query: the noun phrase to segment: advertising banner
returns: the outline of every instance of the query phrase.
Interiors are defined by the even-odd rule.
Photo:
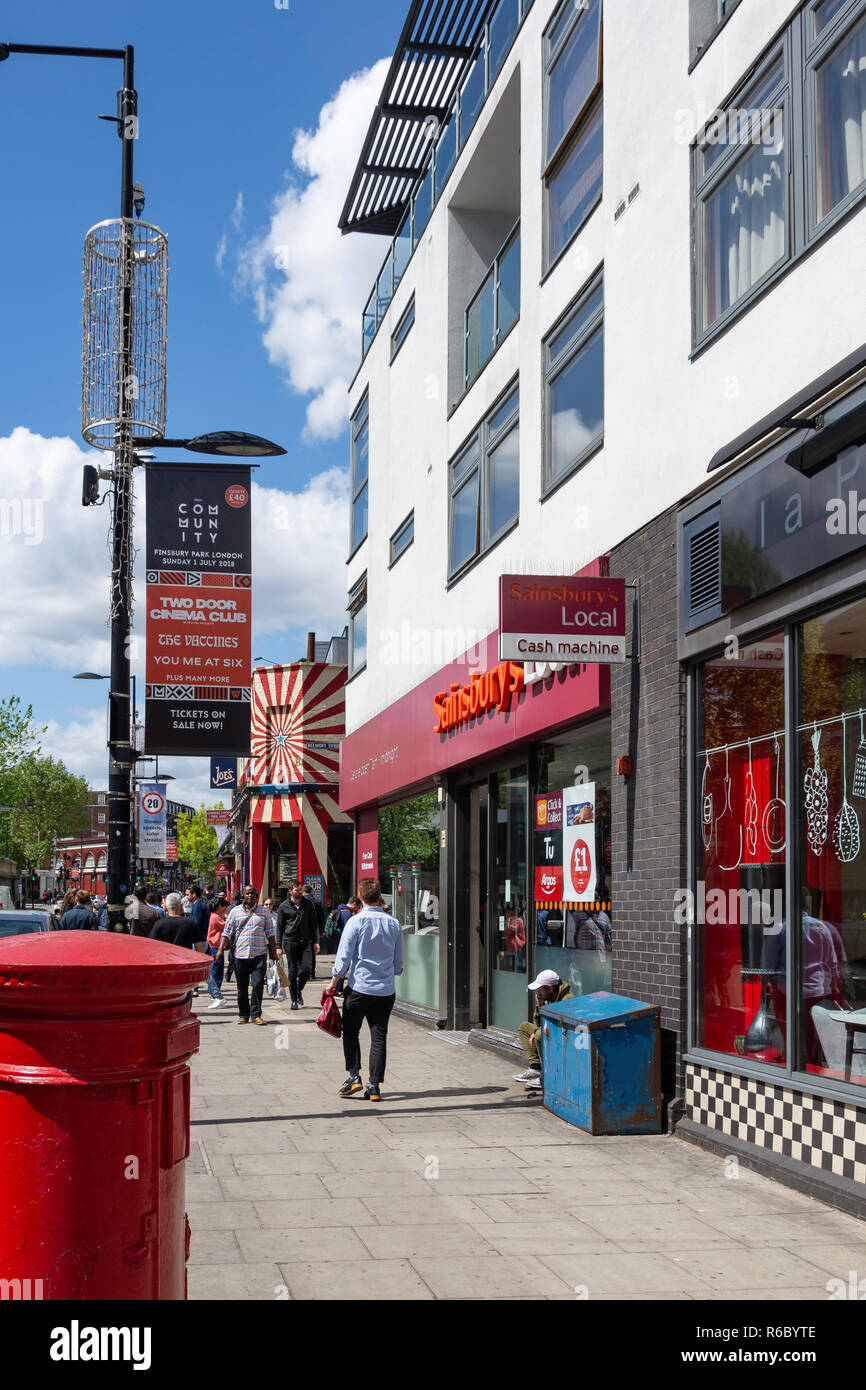
[[[159,784],[144,784],[140,787],[138,853],[141,858],[161,860],[166,857],[167,806],[163,785]]]
[[[563,870],[566,901],[588,901],[595,898],[597,879],[596,848],[596,788],[593,782],[566,789],[563,793]]]
[[[499,661],[599,664],[618,664],[626,661],[626,616],[625,581],[620,579],[517,575],[503,575],[500,579]]]
[[[237,765],[235,758],[212,758],[210,784],[212,790],[234,790],[238,788]]]
[[[232,813],[230,809],[214,809],[206,811],[206,824],[215,829],[219,849],[229,834],[229,824]]]
[[[304,886],[306,893],[307,891],[316,903],[324,904],[324,876],[316,874],[304,874]]]
[[[164,861],[170,863],[177,862],[178,858],[178,845],[177,840],[166,840],[166,851],[164,856]]]
[[[146,466],[147,521],[146,548],[147,607],[146,718],[145,749],[151,754],[248,756],[250,751],[251,651],[251,510],[250,469],[245,466],[160,464]]]
[[[563,792],[536,796],[535,835],[535,896],[536,900],[561,902],[564,898],[563,882]]]

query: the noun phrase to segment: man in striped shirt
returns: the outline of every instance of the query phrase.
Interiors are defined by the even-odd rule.
[[[253,1023],[263,1027],[262,1002],[268,956],[276,960],[275,934],[270,912],[256,904],[258,895],[254,887],[247,885],[243,895],[243,906],[234,907],[228,915],[216,959],[221,960],[226,949],[232,949],[237,985],[239,1024]]]

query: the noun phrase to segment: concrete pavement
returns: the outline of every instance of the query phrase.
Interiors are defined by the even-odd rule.
[[[189,1286],[190,1299],[481,1299],[828,1300],[828,1280],[866,1276],[866,1224],[672,1137],[592,1138],[552,1115],[510,1078],[521,1068],[464,1041],[393,1018],[389,1037],[389,1065],[381,1105],[336,1095],[345,1075],[341,1044],[321,1033],[315,1023],[323,981],[308,983],[303,1011],[266,1000],[267,1028],[237,1026],[233,985],[221,1010],[210,1011],[204,994],[194,1002],[202,1023],[201,1051],[192,1064],[192,1131],[186,1200],[192,1229]],[[362,1036],[366,1077],[367,1029]]]

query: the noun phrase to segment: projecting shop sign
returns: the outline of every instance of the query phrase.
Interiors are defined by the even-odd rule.
[[[146,752],[155,754],[248,756],[250,751],[251,669],[251,511],[249,467],[239,466],[151,464],[146,468],[147,520],[146,564],[147,582]]]
[[[564,578],[545,576],[505,575],[500,578],[499,656],[501,661],[534,661],[569,664],[618,664],[626,661],[626,626],[625,581],[620,579]]]

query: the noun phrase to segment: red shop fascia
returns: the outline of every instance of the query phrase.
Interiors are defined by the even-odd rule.
[[[499,630],[424,681],[341,741],[340,763],[340,810],[354,814],[357,833],[357,876],[378,876],[378,807],[410,797],[442,784],[448,774],[473,766],[483,775],[483,765],[513,753],[518,762],[532,743],[610,712],[610,671],[606,664],[552,666],[499,661]],[[608,578],[608,557],[593,561],[572,578]]]

